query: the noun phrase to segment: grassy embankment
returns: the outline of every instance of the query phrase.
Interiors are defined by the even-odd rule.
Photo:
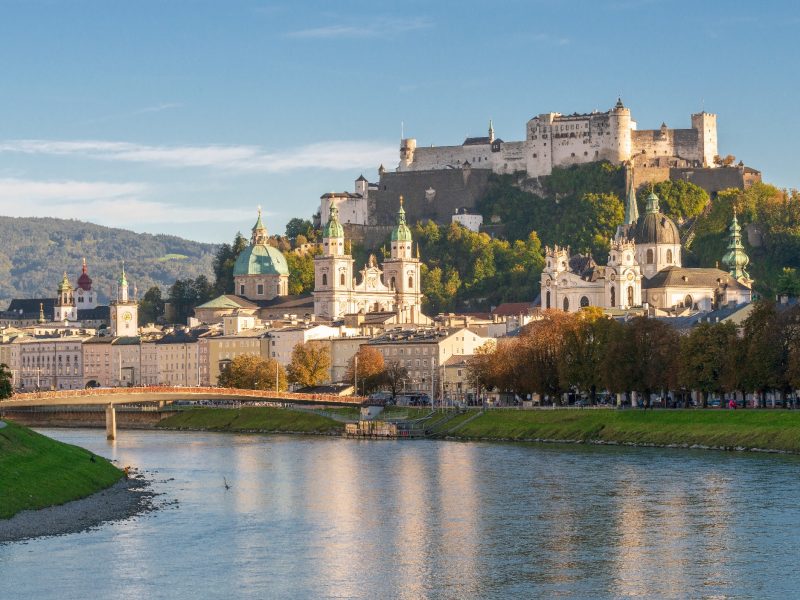
[[[345,425],[330,418],[309,412],[267,407],[247,407],[236,410],[230,409],[195,408],[182,411],[159,422],[157,427],[166,429],[189,430],[269,432],[316,433],[334,433],[343,431]]]
[[[110,486],[122,477],[123,472],[104,459],[82,448],[62,443],[10,422],[0,430],[0,519],[8,518],[23,510],[41,508],[85,497]]]
[[[558,440],[666,445],[698,445],[716,447],[753,448],[800,452],[800,411],[772,410],[590,410],[556,410],[523,411],[505,410],[490,411],[452,430],[457,422],[448,423],[449,435],[462,439],[533,440]]]

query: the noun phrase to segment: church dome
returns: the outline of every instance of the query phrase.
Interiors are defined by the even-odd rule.
[[[83,262],[82,271],[81,275],[77,278],[77,287],[85,291],[91,291],[93,282],[90,276],[88,275],[87,270],[86,260],[84,258]]]
[[[678,229],[675,223],[668,217],[660,212],[658,198],[652,191],[647,200],[647,205],[645,214],[641,216],[637,222],[634,235],[634,241],[638,244],[669,244],[680,245],[680,237]]]
[[[339,221],[338,214],[338,208],[332,203],[330,207],[329,219],[323,231],[323,238],[344,238],[344,231],[342,226]]]
[[[234,276],[247,275],[288,275],[289,271],[286,259],[278,249],[266,244],[257,244],[246,247],[240,254],[235,263],[233,272]]]
[[[412,234],[406,223],[405,212],[403,206],[403,199],[401,195],[400,200],[400,207],[397,213],[398,217],[397,224],[393,230],[391,236],[391,241],[412,242]]]

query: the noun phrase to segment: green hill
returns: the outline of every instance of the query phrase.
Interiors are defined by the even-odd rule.
[[[86,258],[93,286],[103,302],[108,299],[124,259],[129,282],[137,286],[140,297],[151,285],[170,286],[177,279],[205,275],[213,280],[212,262],[217,245],[196,242],[169,235],[140,234],[126,230],[111,228],[80,221],[51,218],[22,218],[0,217],[0,303],[0,307],[5,307],[11,298],[42,297],[55,296],[56,288],[65,270],[73,285],[81,271],[82,258]]]

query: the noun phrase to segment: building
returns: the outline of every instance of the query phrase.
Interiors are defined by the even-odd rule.
[[[25,333],[19,330],[10,328],[6,328],[0,335],[0,364],[6,365],[11,374],[11,383],[13,389],[17,389],[21,384],[20,342],[27,337]]]
[[[322,195],[320,199],[320,226],[324,227],[328,223],[331,207],[336,207],[341,222],[345,224],[364,225],[368,224],[368,211],[369,189],[377,190],[377,185],[369,183],[362,173],[355,181],[355,192],[331,192]]]
[[[409,378],[409,389],[424,391],[428,393],[437,391],[442,380],[440,367],[454,355],[467,356],[474,354],[477,349],[488,343],[494,343],[494,339],[481,336],[466,327],[460,328],[437,328],[393,330],[371,340],[367,343],[381,352],[385,363],[396,362],[407,370]]]
[[[658,198],[653,192],[648,196],[645,214],[639,217],[634,190],[631,185],[627,198],[624,225],[620,226],[611,244],[606,266],[597,265],[590,255],[570,254],[569,248],[558,247],[546,248],[546,264],[541,276],[542,308],[558,308],[572,313],[590,305],[610,310],[627,310],[637,307],[651,307],[660,311],[711,310],[722,305],[748,303],[752,300],[751,282],[745,268],[749,261],[741,242],[741,232],[735,214],[730,229],[730,243],[723,261],[729,268],[728,272],[715,268],[686,268],[682,266],[681,243],[678,229],[674,222],[660,211]]]
[[[227,335],[212,334],[200,336],[198,340],[198,348],[201,372],[201,379],[202,385],[217,385],[219,375],[227,369],[233,359],[242,355],[254,355],[262,357],[267,357],[268,342],[265,329],[249,329],[235,334]]]
[[[453,169],[483,169],[498,173],[526,172],[529,177],[549,175],[553,168],[606,160],[616,164],[626,162],[637,156],[670,160],[677,164],[698,167],[714,167],[717,153],[717,130],[716,115],[704,112],[691,115],[691,127],[687,129],[670,129],[664,124],[656,130],[638,130],[636,121],[632,119],[630,110],[619,100],[609,111],[566,115],[554,112],[541,114],[527,121],[525,140],[508,142],[495,137],[493,125],[489,122],[488,135],[484,137],[468,137],[461,145],[418,147],[416,139],[408,138],[401,141],[398,172],[409,171]]]
[[[452,223],[458,223],[471,231],[478,232],[483,222],[483,218],[482,215],[475,213],[470,213],[467,208],[461,208],[456,210],[452,217]]]
[[[426,322],[427,318],[421,312],[422,299],[419,256],[413,256],[413,244],[411,232],[407,225],[401,196],[396,225],[391,234],[390,258],[385,260],[381,270],[374,255],[370,256],[369,261],[360,272],[361,278],[358,282],[354,275],[354,261],[349,252],[336,206],[331,206],[328,221],[323,231],[323,243],[322,254],[315,257],[314,314],[321,318],[336,320],[347,314],[378,312],[395,312],[401,323],[413,324]]]
[[[19,341],[19,352],[20,386],[26,390],[61,390],[80,389],[84,388],[83,375],[83,361],[82,344],[89,336],[71,335],[62,337],[26,338]]]
[[[338,337],[344,333],[348,333],[342,328],[319,324],[303,324],[273,329],[266,332],[265,339],[267,348],[265,356],[277,360],[281,365],[286,366],[291,362],[292,352],[295,346],[313,340],[321,340],[333,337]]]
[[[134,336],[114,337],[106,336],[94,336],[86,339],[82,345],[83,361],[83,387],[124,387],[142,384],[141,373],[142,369],[141,354],[141,338]]]
[[[109,326],[112,336],[123,336],[130,337],[137,336],[138,332],[138,303],[129,297],[129,286],[123,264],[117,287],[117,298],[110,303],[110,321]]]
[[[285,258],[279,250],[268,243],[269,237],[261,217],[261,208],[259,207],[257,220],[252,229],[250,245],[241,252],[235,263],[233,272],[236,294],[250,300],[270,300],[277,297],[288,295],[288,282],[289,272],[287,263]]]
[[[170,332],[153,342],[156,348],[159,385],[180,386],[199,386],[201,379],[198,344],[198,336],[199,332],[182,329]]]

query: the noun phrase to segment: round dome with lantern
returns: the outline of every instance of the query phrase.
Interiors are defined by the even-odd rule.
[[[268,234],[262,220],[261,211],[259,206],[257,220],[252,230],[251,242],[249,246],[242,251],[235,262],[233,272],[236,289],[234,293],[252,300],[269,300],[277,296],[288,295],[288,282],[289,268],[285,257],[279,250],[268,243]]]
[[[77,287],[84,291],[91,291],[93,282],[91,278],[88,274],[87,269],[86,259],[84,257],[82,267],[82,271],[81,275],[77,278]]]
[[[636,247],[636,257],[645,278],[651,278],[658,272],[668,267],[682,267],[680,233],[674,221],[660,211],[658,196],[652,191],[647,199],[645,214],[640,216],[635,226],[633,236]]]

